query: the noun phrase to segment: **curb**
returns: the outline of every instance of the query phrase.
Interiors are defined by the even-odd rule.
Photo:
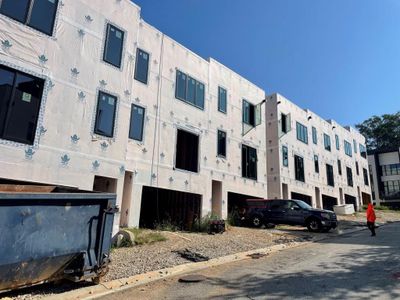
[[[284,244],[273,245],[269,247],[247,251],[211,259],[208,261],[195,263],[195,262],[183,264],[171,267],[136,275],[127,278],[117,279],[94,286],[86,287],[63,293],[46,297],[43,299],[52,300],[69,300],[94,299],[108,295],[117,292],[132,288],[166,278],[191,272],[198,271],[228,263],[251,259],[248,255],[259,253],[268,255],[274,253],[287,249],[295,248],[299,246],[308,245],[312,243],[344,235],[367,230],[367,226],[349,230],[341,231],[332,236],[326,236],[313,238],[312,240],[301,242],[295,242]],[[383,226],[388,224],[397,223],[395,222],[385,222],[378,225]]]

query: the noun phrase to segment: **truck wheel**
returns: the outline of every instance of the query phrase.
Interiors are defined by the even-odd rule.
[[[319,220],[315,218],[312,218],[308,220],[306,224],[309,231],[312,232],[319,232],[321,229],[321,224],[320,220]]]
[[[251,225],[257,228],[261,227],[262,225],[262,220],[260,216],[253,216],[252,219],[251,223],[253,224]]]

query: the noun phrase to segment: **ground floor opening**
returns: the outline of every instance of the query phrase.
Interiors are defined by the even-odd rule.
[[[249,195],[241,194],[230,192],[228,192],[228,212],[229,214],[242,208],[246,206],[246,200],[249,199],[262,199],[259,197],[257,197]]]
[[[312,197],[308,195],[294,192],[291,192],[291,198],[295,200],[300,200],[310,205],[311,207],[312,205]]]
[[[353,204],[355,210],[357,210],[358,207],[357,202],[357,198],[353,196],[346,194],[344,194],[345,199],[345,203],[348,204]]]
[[[373,202],[371,200],[371,195],[367,193],[362,192],[362,204],[364,205],[366,205]]]
[[[333,211],[333,207],[338,204],[337,199],[337,198],[330,196],[322,194],[322,199],[323,209]]]
[[[177,191],[146,186],[143,186],[141,203],[141,207],[139,225],[142,228],[153,228],[171,226],[180,230],[193,230],[195,226],[195,222],[200,222],[201,216],[202,196],[198,194]]]

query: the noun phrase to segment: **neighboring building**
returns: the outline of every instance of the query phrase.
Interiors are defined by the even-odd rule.
[[[397,207],[400,207],[400,147],[397,152],[396,150],[389,152],[372,151],[368,153],[368,159],[370,171],[372,192],[372,197],[378,205],[385,205]]]
[[[189,228],[196,219],[211,212],[225,218],[229,209],[247,197],[267,197],[265,130],[265,112],[261,113],[256,105],[266,98],[264,91],[214,60],[205,60],[140,19],[140,8],[128,0],[118,1],[101,0],[47,1],[26,0],[21,2],[2,0],[0,6],[0,183],[27,183],[60,185],[82,189],[117,193],[117,202],[121,209],[115,220],[114,233],[120,226],[152,226],[156,222],[173,221]],[[262,123],[244,136],[242,132]]]
[[[356,209],[371,201],[371,190],[369,182],[368,164],[364,137],[353,128],[341,126],[332,120],[325,120],[309,110],[300,108],[279,94],[274,94],[267,97],[266,112],[267,132],[266,130],[267,150],[268,198],[290,198],[301,199],[318,208],[332,209],[333,205],[349,203],[354,204]]]

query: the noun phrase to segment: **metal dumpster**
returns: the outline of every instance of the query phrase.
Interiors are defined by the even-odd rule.
[[[116,198],[115,194],[97,193],[81,193],[0,193],[0,291],[10,290],[39,283],[61,279],[68,279],[74,281],[82,281],[90,278],[95,282],[105,274],[109,261],[109,256]]]

